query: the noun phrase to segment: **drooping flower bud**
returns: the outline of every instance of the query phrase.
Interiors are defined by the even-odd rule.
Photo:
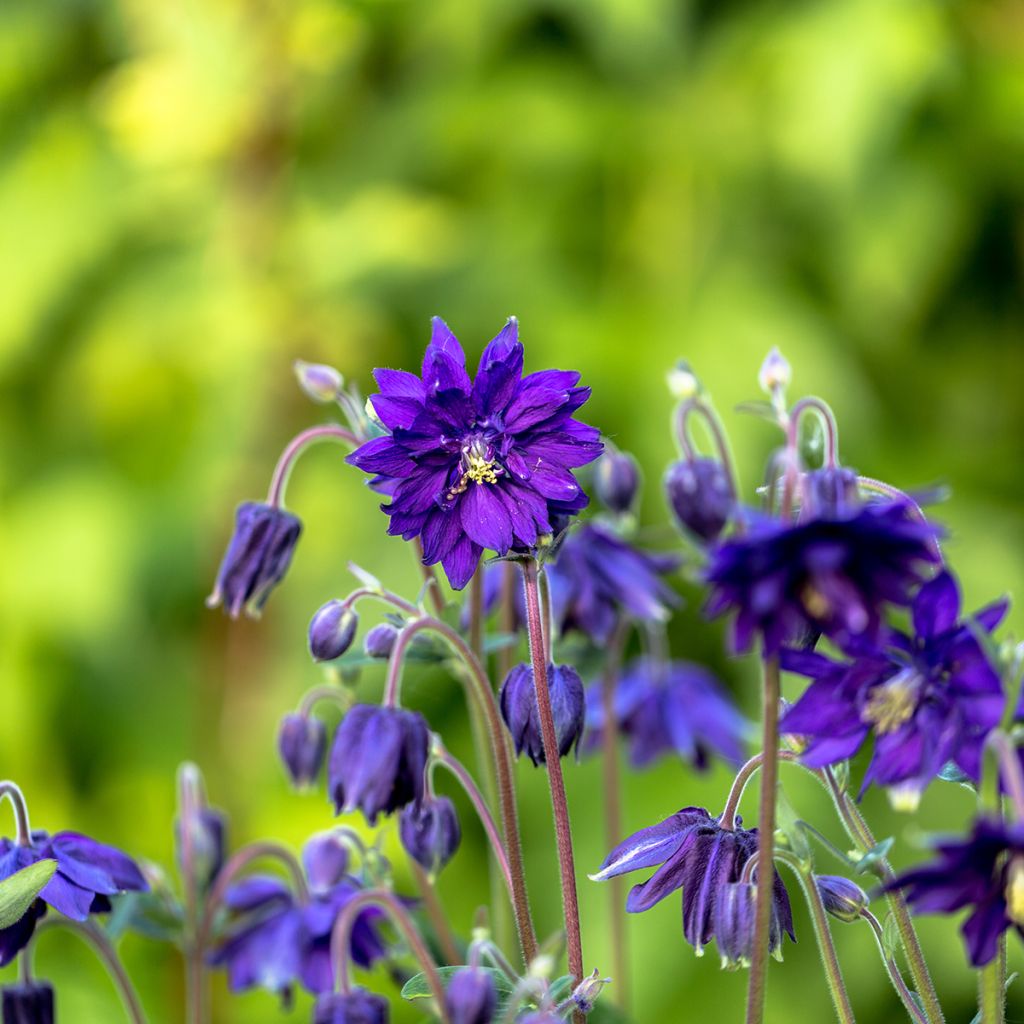
[[[517,755],[526,752],[536,766],[546,762],[532,669],[529,664],[520,664],[512,669],[502,686],[500,697],[500,705],[502,716],[511,734]],[[553,715],[560,756],[564,757],[579,740],[583,730],[585,714],[585,693],[581,679],[574,669],[567,665],[548,665],[548,681]]]
[[[319,995],[314,1008],[313,1024],[388,1024],[389,1016],[388,1003],[384,998],[363,990],[358,989],[345,993]]]
[[[436,875],[453,857],[461,842],[461,830],[455,807],[447,797],[427,797],[422,802],[405,806],[400,813],[399,832],[402,845],[406,852],[432,876]]]
[[[815,881],[824,906],[827,912],[841,921],[849,923],[859,919],[862,912],[869,904],[869,898],[861,888],[851,881],[840,876],[826,875],[816,875]]]
[[[354,640],[358,626],[358,614],[341,600],[333,599],[325,604],[316,612],[311,620],[308,632],[308,644],[311,655],[318,662],[335,660],[346,652]]]
[[[445,1004],[452,1024],[493,1024],[497,1009],[497,989],[492,975],[487,971],[473,967],[464,967],[454,972],[446,992]]]
[[[212,608],[223,604],[226,612],[234,619],[244,610],[250,617],[257,617],[271,591],[283,578],[289,566],[302,530],[301,520],[279,507],[256,502],[247,502],[238,506],[234,533],[221,563],[213,592],[207,599],[207,605]]]
[[[639,490],[641,479],[638,463],[631,455],[611,448],[607,448],[596,464],[594,474],[594,490],[601,503],[612,512],[621,515],[631,512]]]
[[[667,375],[667,382],[670,393],[677,399],[684,400],[695,397],[701,390],[700,382],[687,361],[680,359]]]
[[[320,404],[327,404],[335,401],[344,383],[344,379],[340,372],[329,365],[308,363],[301,360],[295,360],[293,367],[298,383],[305,394],[314,401]]]
[[[790,365],[777,347],[773,347],[763,362],[758,375],[759,386],[770,397],[784,393],[791,380],[792,373]]]
[[[178,862],[183,872],[191,871],[200,890],[206,890],[211,886],[225,863],[227,818],[219,811],[206,807],[200,807],[193,813],[189,822],[184,823],[179,819],[175,828],[178,852]],[[185,863],[183,827],[188,829],[190,865]]]
[[[368,631],[364,639],[364,651],[367,656],[378,659],[389,659],[399,631],[392,623],[384,622],[375,626]]]
[[[803,475],[801,485],[803,504],[801,518],[819,518],[836,519],[855,512],[862,505],[858,487],[858,478],[855,471],[846,467],[834,466],[811,471]]]
[[[32,981],[4,987],[2,991],[2,1024],[53,1024],[55,1018],[54,1011],[54,991],[51,985],[44,981]]]
[[[735,502],[727,472],[721,462],[705,457],[676,461],[667,470],[664,481],[668,502],[681,528],[702,541],[711,543],[720,536],[734,509]]]
[[[327,740],[325,727],[320,720],[310,715],[299,713],[289,713],[282,719],[278,735],[278,745],[279,753],[293,784],[300,788],[312,785],[318,777],[323,764]]]
[[[302,860],[310,890],[314,894],[329,892],[341,881],[347,872],[349,863],[349,849],[339,829],[315,834],[303,845]]]
[[[397,707],[357,704],[346,713],[336,733],[328,765],[328,787],[338,814],[359,808],[371,824],[375,824],[377,817],[423,799],[425,771],[429,747],[429,731],[423,715]]]

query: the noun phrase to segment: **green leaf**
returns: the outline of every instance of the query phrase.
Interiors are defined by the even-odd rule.
[[[166,896],[153,892],[129,892],[112,898],[112,911],[106,923],[106,930],[111,939],[116,939],[130,930],[158,941],[174,941],[180,937],[182,929],[182,908],[167,900]]]
[[[432,993],[425,973],[420,973],[407,980],[401,991],[401,997],[409,1001],[432,997]],[[480,966],[479,970],[485,971],[491,975],[501,1001],[506,1001],[511,995],[513,991],[512,983],[505,973],[495,968]],[[457,971],[462,970],[463,966],[446,966],[437,968],[442,984],[446,987],[451,978]]]
[[[887,955],[892,958],[896,957],[898,952],[902,947],[902,942],[895,916],[890,912],[885,919],[883,925],[882,943]]]
[[[873,873],[881,876],[881,864],[894,844],[895,840],[892,836],[880,841],[871,849],[864,854],[856,864],[854,869],[857,874]]]
[[[57,863],[53,858],[36,862],[19,871],[0,882],[0,928],[6,928],[18,922],[25,914],[56,871]]]

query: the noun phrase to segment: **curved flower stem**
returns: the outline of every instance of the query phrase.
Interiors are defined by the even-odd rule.
[[[734,830],[736,826],[736,813],[745,790],[752,777],[761,767],[764,761],[764,753],[758,753],[749,759],[738,771],[731,786],[727,799],[720,818],[720,828],[728,830]],[[777,755],[778,761],[795,763],[803,767],[796,753],[787,749],[779,749]],[[812,769],[804,769],[817,776],[817,772]]]
[[[622,839],[621,787],[618,747],[619,732],[615,711],[615,691],[630,623],[624,618],[617,625],[608,644],[601,684],[603,717],[602,744],[603,790],[605,813],[606,847],[613,850]],[[628,1012],[628,939],[625,910],[625,879],[619,876],[610,880],[610,907],[613,976],[616,980],[617,1004]]]
[[[329,701],[339,706],[343,712],[348,710],[352,702],[350,692],[337,685],[323,684],[313,687],[304,694],[299,704],[297,713],[306,717],[310,716],[316,704],[322,701]]]
[[[65,928],[80,937],[92,950],[103,965],[114,984],[122,1001],[127,1017],[135,1024],[146,1024],[147,1019],[137,992],[119,957],[115,948],[106,934],[90,920],[80,922],[63,916],[47,917],[37,925],[33,946],[40,935],[46,931],[56,928]]]
[[[401,663],[405,649],[417,633],[426,630],[434,631],[447,642],[468,669],[465,679],[469,698],[476,701],[487,725],[497,776],[499,798],[507,859],[511,871],[514,908],[519,939],[525,962],[529,964],[537,953],[537,941],[530,911],[523,865],[512,761],[508,737],[502,722],[495,695],[482,666],[460,634],[446,623],[429,616],[422,616],[407,623],[396,638],[389,664],[386,692],[393,692],[396,700],[400,689]]]
[[[352,432],[336,424],[325,424],[305,430],[292,439],[281,454],[275,467],[268,491],[267,504],[275,508],[282,506],[289,477],[292,469],[299,456],[312,444],[327,440],[345,443],[356,449],[361,443]]]
[[[778,657],[771,657],[764,660],[762,764],[758,833],[758,848],[761,860],[769,864],[773,863],[776,798],[778,778],[778,730],[780,691],[780,677]],[[752,951],[747,1000],[746,1024],[760,1024],[763,1019],[767,984],[767,973],[773,893],[773,871],[766,870],[758,873],[756,900],[754,946]]]
[[[792,445],[798,443],[799,421],[806,412],[813,412],[817,414],[824,428],[826,443],[824,465],[829,468],[834,468],[838,462],[838,425],[831,407],[822,399],[815,396],[808,396],[798,401],[789,412],[788,429],[792,437]]]
[[[386,911],[402,934],[426,976],[437,1007],[437,1012],[444,1024],[451,1024],[446,1005],[444,988],[435,962],[404,905],[393,893],[382,889],[374,889],[360,893],[347,903],[336,921],[332,930],[330,943],[332,961],[335,967],[335,984],[342,993],[351,992],[351,980],[349,970],[351,933],[360,912],[365,908],[377,906]]]
[[[797,857],[784,849],[775,852],[775,860],[788,866],[797,876],[810,910],[821,957],[837,1017],[841,1024],[854,1024],[854,1015],[846,990],[823,902],[812,874]],[[758,870],[759,886],[761,876],[766,874],[773,883],[774,872]]]
[[[448,922],[433,880],[417,861],[409,857],[410,866],[423,900],[426,912],[437,939],[440,948],[448,965],[456,965],[460,963],[461,957],[452,927]]]
[[[11,803],[15,820],[17,845],[30,846],[32,842],[32,833],[26,800],[19,786],[12,780],[0,781],[0,803],[7,798]]]
[[[925,526],[930,525],[928,520],[921,506],[905,492],[893,486],[873,478],[858,475],[857,480],[859,486],[894,500],[906,503],[914,517]],[[937,538],[933,536],[927,542],[938,560],[940,567],[944,562],[944,558],[940,544]]]
[[[560,871],[569,969],[575,987],[583,978],[583,959],[571,829],[559,748],[550,696],[538,582],[539,570],[537,561],[531,558],[521,563],[523,576],[531,661],[553,812]],[[582,1024],[585,1016],[577,1010],[573,1015],[574,1024]]]
[[[916,1024],[927,1024],[927,1019],[916,1002],[911,991],[905,981],[894,958],[887,953],[885,948],[883,927],[874,914],[865,908],[861,912],[861,917],[872,929],[883,963],[892,982],[912,1021]]]
[[[198,941],[199,911],[199,898],[194,860],[192,824],[202,808],[203,798],[201,777],[195,764],[184,763],[178,771],[178,796],[182,883],[185,896],[185,925],[183,950],[186,966],[187,1019],[190,1024],[204,1024],[208,1017],[209,993],[202,950]]]
[[[675,420],[676,436],[682,452],[687,459],[693,460],[697,453],[689,434],[689,421],[692,414],[697,413],[704,422],[713,441],[727,478],[733,500],[738,497],[738,479],[725,432],[714,410],[701,397],[690,397],[678,407]]]
[[[884,893],[894,918],[907,959],[916,992],[922,1002],[928,1024],[943,1024],[944,1017],[906,901],[901,891],[894,890]],[[827,767],[824,771],[837,812],[849,836],[863,854],[876,847],[877,841],[856,805],[838,784],[831,769]],[[883,882],[891,882],[895,877],[887,858],[883,857],[877,861]]]
[[[417,560],[424,582],[424,588],[433,606],[435,614],[439,616],[444,612],[445,603],[434,566],[424,563],[424,552],[422,539],[418,536],[415,540],[415,549],[418,555]]]

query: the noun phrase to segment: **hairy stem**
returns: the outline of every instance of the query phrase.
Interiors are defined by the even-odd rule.
[[[912,1021],[916,1024],[927,1024],[927,1019],[916,1002],[911,991],[907,985],[894,958],[887,953],[885,947],[883,926],[871,912],[865,908],[861,912],[861,916],[870,926],[874,935],[883,963],[892,982]]]
[[[32,842],[32,835],[27,803],[19,786],[11,780],[0,781],[0,804],[5,799],[9,800],[12,806],[16,829],[16,841],[19,846],[30,846]]]
[[[456,965],[460,963],[461,957],[452,927],[448,922],[444,909],[440,901],[434,882],[418,862],[410,858],[409,863],[423,900],[425,910],[438,942],[440,948],[448,965]]]
[[[199,919],[199,898],[194,859],[193,834],[192,824],[197,818],[202,808],[203,798],[201,778],[197,766],[185,762],[178,771],[178,798],[182,881],[185,897],[185,924],[183,950],[186,972],[187,1024],[205,1024],[209,1014],[209,989],[203,954],[198,941]]]

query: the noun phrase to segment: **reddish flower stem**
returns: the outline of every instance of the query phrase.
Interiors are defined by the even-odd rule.
[[[268,492],[267,504],[275,508],[281,507],[291,470],[300,455],[312,444],[326,440],[332,440],[347,444],[354,448],[358,447],[361,442],[350,431],[336,424],[326,424],[307,429],[292,439],[281,454],[275,467]]]

